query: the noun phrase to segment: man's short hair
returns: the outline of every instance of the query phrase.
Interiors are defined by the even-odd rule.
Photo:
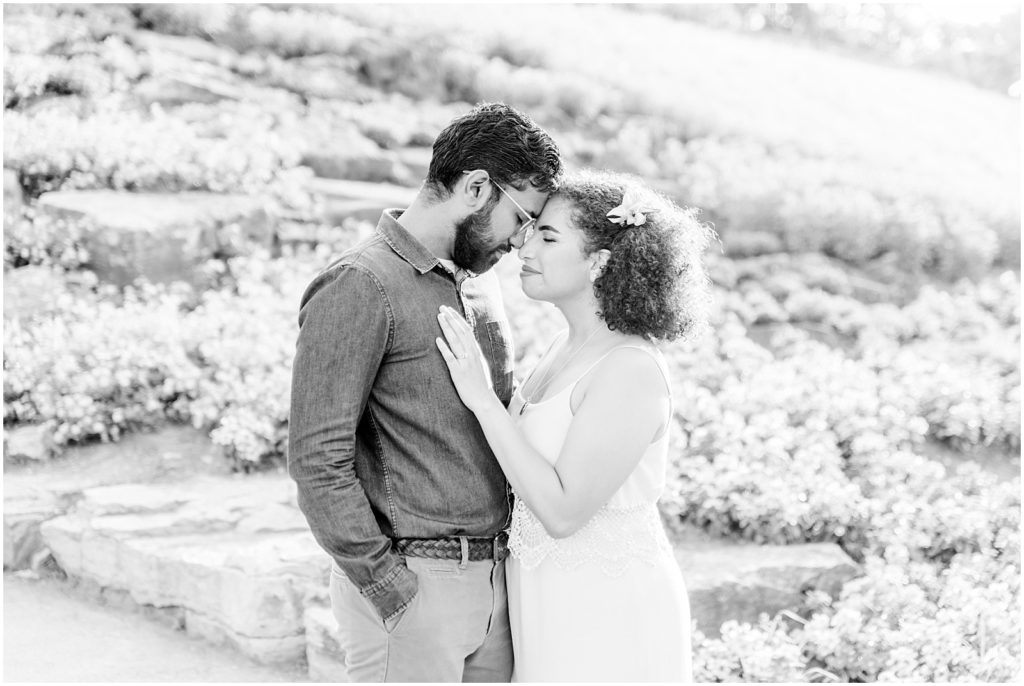
[[[482,169],[487,171],[496,183],[525,190],[527,185],[549,194],[556,190],[563,171],[559,150],[553,139],[528,116],[504,103],[481,103],[466,114],[456,118],[440,133],[433,145],[433,152],[426,180],[428,188],[440,199],[449,196],[457,180],[468,170]]]

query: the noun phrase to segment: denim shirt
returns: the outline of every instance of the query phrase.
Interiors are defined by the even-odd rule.
[[[443,336],[436,317],[442,303],[462,312],[474,330],[490,368],[494,391],[506,406],[511,398],[513,362],[511,337],[496,276],[492,272],[472,278],[453,273],[397,222],[401,210],[386,210],[374,235],[347,251],[313,280],[302,297],[292,380],[288,454],[289,473],[298,485],[298,503],[316,539],[386,620],[404,610],[417,592],[417,579],[393,547],[394,538],[493,537],[507,526],[510,516],[510,489],[475,417],[461,402],[434,339]]]

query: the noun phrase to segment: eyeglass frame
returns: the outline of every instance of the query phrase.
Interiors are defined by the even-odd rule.
[[[526,234],[537,225],[538,218],[533,216],[528,212],[506,191],[492,179],[488,176],[488,180],[506,197],[511,201],[519,212],[527,218],[513,234],[509,237],[508,242],[509,248],[519,249],[529,239],[529,235],[526,236],[520,245],[516,246],[514,242],[522,235]],[[471,172],[467,170],[462,174],[470,174]]]

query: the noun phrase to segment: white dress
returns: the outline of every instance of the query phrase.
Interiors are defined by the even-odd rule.
[[[655,505],[665,486],[669,431],[665,434],[649,446],[634,471],[589,522],[569,537],[554,540],[520,498],[514,507],[509,542],[512,554],[507,563],[508,600],[515,659],[514,681],[692,681],[689,604],[683,580]],[[578,380],[556,394],[519,412],[525,402],[519,393],[514,394],[509,410],[532,447],[554,465],[573,419],[569,401]],[[653,355],[668,379],[663,357],[654,348],[640,348]]]

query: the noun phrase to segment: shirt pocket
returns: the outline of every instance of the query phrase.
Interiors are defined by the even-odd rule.
[[[513,381],[513,345],[507,326],[499,321],[490,321],[485,323],[486,338],[490,349],[489,359],[495,393],[506,407],[511,399]]]

